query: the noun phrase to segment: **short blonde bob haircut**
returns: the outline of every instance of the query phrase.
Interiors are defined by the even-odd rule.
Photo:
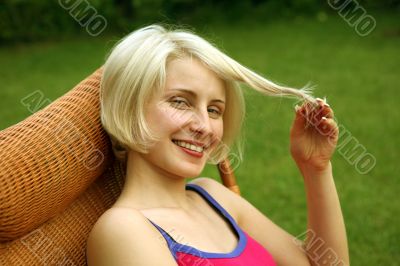
[[[262,77],[229,57],[206,40],[186,30],[170,30],[158,25],[151,25],[132,32],[116,44],[106,60],[101,81],[101,121],[104,128],[110,136],[116,157],[126,162],[126,153],[130,150],[147,153],[149,148],[157,141],[157,136],[151,130],[145,119],[145,106],[153,96],[163,91],[166,79],[166,67],[168,62],[174,59],[186,57],[196,58],[224,81],[226,90],[226,105],[223,120],[223,136],[218,147],[214,149],[207,163],[216,164],[229,156],[232,148],[236,148],[236,156],[242,159],[243,147],[241,137],[241,132],[245,111],[245,104],[242,90],[238,83],[243,83],[264,94],[274,96],[290,96],[308,101],[313,101],[308,88],[296,89],[278,85]]]

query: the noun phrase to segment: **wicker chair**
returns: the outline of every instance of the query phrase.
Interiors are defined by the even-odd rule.
[[[85,249],[87,236],[95,222],[104,211],[112,206],[119,194],[123,185],[124,169],[113,156],[109,139],[101,126],[99,116],[99,85],[103,69],[99,69],[66,94],[55,101],[42,110],[32,115],[23,121],[0,132],[0,265],[85,265]],[[218,167],[223,184],[239,194],[239,190],[227,159]]]

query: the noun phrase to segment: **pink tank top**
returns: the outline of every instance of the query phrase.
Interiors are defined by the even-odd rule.
[[[235,249],[229,253],[214,253],[202,251],[190,246],[179,243],[172,238],[169,234],[156,224],[149,220],[160,232],[166,240],[169,248],[178,265],[181,266],[233,266],[276,266],[272,256],[264,247],[242,230],[231,216],[208,192],[198,185],[192,184],[187,184],[185,188],[194,191],[198,193],[229,223],[238,237],[239,241]]]

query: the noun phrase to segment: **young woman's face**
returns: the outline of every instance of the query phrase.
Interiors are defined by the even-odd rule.
[[[160,137],[160,141],[156,143],[144,157],[151,163],[161,169],[179,177],[196,177],[201,173],[211,152],[222,139],[223,131],[223,115],[225,107],[225,89],[224,82],[213,72],[196,59],[185,58],[172,60],[167,64],[166,85],[163,94],[155,97],[149,104],[146,110],[146,118],[151,128]]]

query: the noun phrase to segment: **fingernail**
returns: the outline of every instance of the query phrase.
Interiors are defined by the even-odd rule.
[[[329,106],[327,107],[331,106],[327,103],[326,97],[324,97],[323,101],[325,106]]]
[[[323,101],[321,102],[325,105],[323,106],[327,106],[329,107],[331,106],[327,103],[326,98],[322,99],[320,98],[316,98],[316,100]]]
[[[297,112],[299,112],[297,111],[301,108],[297,105],[296,104],[294,108],[296,113]]]
[[[326,117],[322,117],[322,120],[327,120],[327,118]]]

